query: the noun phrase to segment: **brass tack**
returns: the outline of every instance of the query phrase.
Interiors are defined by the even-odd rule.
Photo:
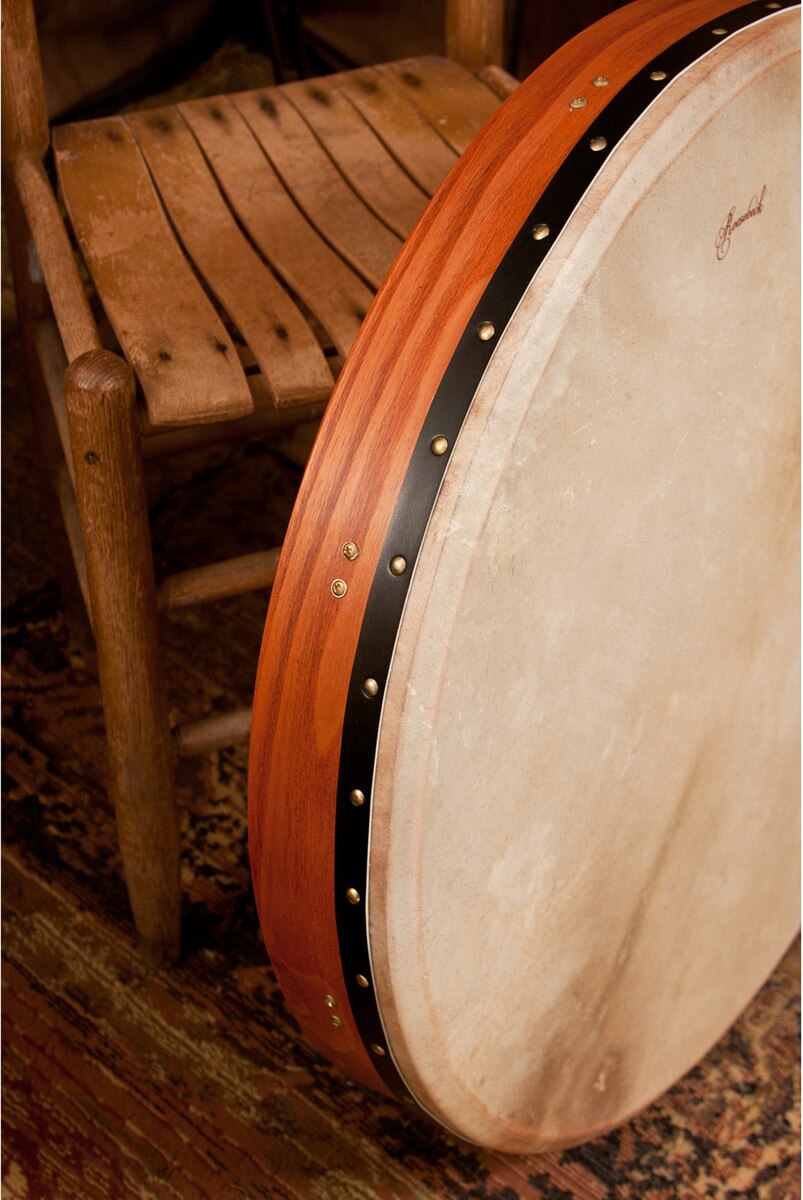
[[[324,997],[324,1002],[327,1007],[333,1009],[338,1007],[338,1001],[330,994],[326,994]]]
[[[376,697],[379,690],[379,685],[375,679],[369,677],[364,680],[362,686],[363,693],[370,698]]]
[[[403,556],[397,555],[392,558],[389,565],[391,573],[397,576],[404,574],[407,568],[407,561]]]
[[[360,903],[361,899],[359,892],[354,888],[348,888],[346,891],[346,896],[351,904],[356,905]]]
[[[666,72],[662,70],[656,70],[651,73],[649,77],[652,81],[656,81],[656,82],[665,80],[667,76]]]
[[[781,8],[781,4],[776,2],[766,3],[766,8],[769,10],[776,10]]]
[[[362,790],[354,788],[350,793],[350,800],[353,805],[358,807],[363,805],[365,802],[365,796]]]
[[[495,332],[495,328],[493,324],[489,322],[483,322],[479,327],[477,332],[480,340],[487,341],[494,337]]]
[[[342,545],[342,553],[345,558],[350,561],[356,560],[359,556],[359,549],[354,541],[348,541]]]
[[[337,1028],[344,1028],[344,1021],[338,1016],[334,1014],[330,1014],[330,1021],[333,1026]]]
[[[570,101],[569,106],[571,110],[578,110],[584,108],[587,103],[587,99],[584,97],[575,97]]]
[[[356,974],[356,981],[359,986],[363,988],[368,988],[370,985],[368,980],[365,975],[361,974]]]
[[[438,456],[442,456],[448,448],[448,442],[446,438],[442,436],[436,436],[431,443],[431,450],[434,455]]]
[[[711,31],[714,36],[723,36],[727,34],[728,30],[723,27],[716,27]]]
[[[538,223],[533,230],[533,237],[535,241],[543,240],[549,236],[550,230],[549,226],[544,223]]]
[[[603,75],[599,75],[593,79],[593,86],[600,88],[608,86],[610,82],[609,78]]]
[[[331,593],[337,598],[342,598],[347,593],[348,587],[347,583],[342,579],[337,578],[331,583]]]
[[[595,136],[590,140],[589,144],[591,151],[599,151],[604,150],[607,146],[607,139],[601,136]]]
[[[386,1052],[382,1046],[377,1043],[371,1043],[371,1049],[376,1055],[381,1056],[385,1056]]]

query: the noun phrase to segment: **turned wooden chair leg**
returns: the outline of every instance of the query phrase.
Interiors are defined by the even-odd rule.
[[[173,788],[173,757],[159,643],[156,599],[142,460],[136,417],[134,376],[127,363],[108,351],[93,350],[72,361],[65,375],[65,393],[101,687],[110,765],[111,791],[115,807],[120,848],[131,906],[144,953],[154,962],[167,962],[179,954],[180,938],[179,828]]]
[[[50,306],[29,229],[17,195],[9,185],[3,192],[4,218],[8,235],[9,253],[16,302],[18,331],[22,348],[34,440],[43,483],[42,496],[49,536],[50,561],[61,595],[69,641],[79,650],[86,651],[92,645],[89,624],[62,518],[58,495],[58,471],[64,460],[34,341],[36,324],[50,317]]]

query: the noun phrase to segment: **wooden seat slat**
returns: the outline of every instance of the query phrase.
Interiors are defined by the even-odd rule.
[[[53,143],[61,192],[80,248],[115,333],[140,382],[152,426],[191,424],[242,416],[253,411],[253,401],[233,343],[176,242],[135,140],[122,117],[110,117],[54,129]]]
[[[459,156],[403,92],[373,67],[364,67],[332,77],[339,90],[362,115],[394,157],[429,196],[433,195]]]
[[[226,96],[185,102],[177,106],[192,130],[237,217],[269,263],[327,330],[339,352],[346,356],[372,299],[372,291],[320,236],[293,201],[244,119]]]
[[[247,122],[295,201],[314,225],[339,254],[375,288],[380,286],[403,242],[363,202],[351,188],[301,116],[278,87],[233,94],[230,99]]]
[[[173,225],[193,262],[250,346],[277,406],[309,403],[328,397],[334,381],[321,349],[300,310],[267,267],[242,232],[227,205],[193,135],[179,111],[173,106],[127,115],[125,119],[136,138]]]
[[[335,80],[321,79],[290,84],[282,88],[283,93],[300,113],[350,184],[369,208],[401,238],[405,238],[419,219],[429,198],[391,155],[362,115],[337,88]]]
[[[403,92],[458,154],[463,152],[474,137],[498,108],[500,101],[483,82],[455,62],[434,56],[425,56],[382,65],[377,69]]]

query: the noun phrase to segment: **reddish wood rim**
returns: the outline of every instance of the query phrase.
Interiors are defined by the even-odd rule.
[[[256,685],[249,768],[249,831],[253,880],[263,933],[286,1001],[312,1042],[353,1076],[386,1093],[395,1074],[365,1047],[349,997],[358,985],[344,979],[336,917],[334,863],[335,823],[344,715],[366,608],[403,481],[437,389],[480,299],[517,233],[565,158],[622,88],[658,54],[730,9],[719,0],[636,0],[580,34],[533,74],[498,111],[451,172],[397,258],[366,319],[333,396],[302,483],[284,549],[267,620]],[[357,543],[360,557],[349,563],[340,552],[346,541]],[[341,599],[332,594],[333,579],[342,578],[349,589]],[[590,86],[597,75],[610,79],[605,89]],[[570,108],[573,96],[587,97],[584,108]],[[764,16],[765,3],[742,6]]]

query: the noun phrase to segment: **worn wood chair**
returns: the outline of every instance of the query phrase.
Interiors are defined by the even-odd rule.
[[[501,60],[501,0],[449,0],[448,59],[421,58],[265,89],[67,125],[48,130],[30,0],[3,0],[3,146],[5,217],[35,426],[51,508],[62,517],[96,645],[119,841],[134,921],[145,953],[157,962],[175,958],[180,946],[179,835],[173,784],[173,755],[202,752],[247,736],[251,713],[243,711],[170,727],[158,634],[159,612],[271,585],[279,548],[155,580],[144,483],[147,459],[192,447],[283,429],[321,415],[339,365],[404,238],[463,149],[516,83],[493,63]],[[82,284],[81,258],[92,284]]]

